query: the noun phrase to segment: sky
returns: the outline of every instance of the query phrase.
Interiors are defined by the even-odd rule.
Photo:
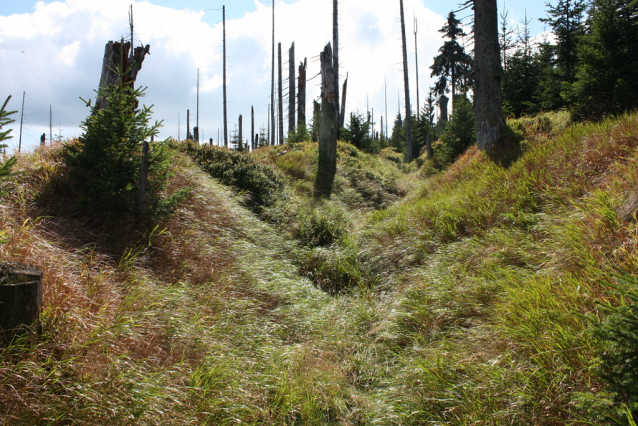
[[[237,125],[239,114],[243,115],[243,133],[250,134],[251,106],[255,109],[255,131],[267,126],[271,86],[272,0],[76,0],[0,0],[0,102],[12,95],[8,108],[16,111],[9,150],[18,148],[23,95],[24,101],[22,148],[27,150],[39,144],[41,133],[49,140],[51,112],[54,139],[77,137],[82,133],[80,126],[90,112],[82,100],[94,97],[99,83],[105,43],[129,36],[128,9],[133,4],[135,46],[150,44],[150,54],[144,61],[135,85],[147,88],[140,103],[153,107],[153,120],[163,121],[159,138],[186,137],[186,112],[190,109],[191,129],[196,123],[198,68],[200,81],[199,127],[202,140],[223,140],[222,80],[222,5],[226,4],[228,131],[230,138]],[[404,112],[403,79],[399,2],[387,0],[339,0],[339,52],[341,83],[348,75],[347,112],[373,110],[377,132],[380,126],[380,116],[386,116],[386,92],[389,131],[399,109]],[[288,91],[288,49],[295,42],[295,69],[306,57],[308,61],[307,117],[312,115],[312,100],[319,96],[319,53],[332,38],[332,2],[328,0],[275,0],[275,39],[282,44],[284,97]],[[416,106],[414,19],[417,23],[419,101],[422,106],[433,81],[429,68],[443,42],[439,32],[449,12],[458,8],[460,1],[404,0],[411,99],[411,104]],[[547,30],[537,19],[546,15],[545,1],[499,0],[499,14],[507,10],[510,26],[516,26],[527,15],[533,37]],[[471,9],[456,14],[466,25],[471,20]],[[289,110],[285,104],[283,113],[286,118]]]

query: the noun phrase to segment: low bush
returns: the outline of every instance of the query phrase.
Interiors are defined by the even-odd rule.
[[[192,142],[185,142],[178,146],[183,151],[187,153],[205,171],[213,177],[217,178],[224,184],[232,187],[239,191],[246,191],[248,195],[245,202],[248,206],[259,210],[273,205],[278,201],[286,199],[286,182],[283,174],[267,163],[257,160],[246,154],[212,146],[206,145],[200,146]]]

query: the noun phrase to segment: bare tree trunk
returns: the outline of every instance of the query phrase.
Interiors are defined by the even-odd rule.
[[[333,0],[333,43],[332,47],[333,51],[333,60],[332,62],[334,71],[335,93],[335,104],[336,112],[338,119],[338,123],[342,122],[341,115],[339,109],[339,57],[338,53],[339,49],[338,18],[338,0]],[[339,132],[339,127],[336,131]]]
[[[271,91],[271,121],[270,119],[272,130],[272,139],[269,138],[269,145],[276,145],[275,138],[276,133],[275,114],[275,0],[271,0],[273,1],[272,14],[272,68]]]
[[[289,117],[288,130],[289,134],[295,133],[295,124],[296,108],[295,95],[296,91],[295,82],[295,53],[294,42],[293,42],[289,51]]]
[[[313,100],[313,118],[312,135],[312,139],[315,143],[319,141],[319,128],[321,117],[320,108],[320,104],[315,100]]]
[[[319,150],[318,167],[315,188],[315,195],[318,197],[330,197],[336,171],[337,147],[337,130],[338,120],[335,93],[339,90],[335,85],[335,73],[332,50],[329,42],[320,56],[322,81],[321,88],[321,119],[319,139]]]
[[[344,127],[346,102],[347,91],[348,73],[345,80],[344,80],[342,97],[341,104],[341,108],[339,118],[339,129],[340,129]]]
[[[474,96],[475,128],[478,148],[492,155],[501,142],[503,130],[505,125],[502,114],[501,93],[501,80],[503,73],[501,65],[498,35],[498,20],[496,0],[474,0],[475,30],[475,54],[474,72],[475,81]]]
[[[187,131],[186,140],[192,140],[192,137],[190,131],[190,112],[187,108]]]
[[[444,123],[448,121],[448,103],[449,99],[444,95],[441,95],[441,96],[439,100],[440,114],[440,123]]]
[[[305,58],[303,63],[299,64],[298,91],[298,97],[297,101],[298,105],[298,124],[305,126],[306,124],[306,76],[307,58]]]
[[[223,101],[224,139],[224,147],[228,148],[228,137],[227,114],[227,97],[226,74],[226,42],[225,19],[225,5],[222,9],[223,11]]]
[[[426,136],[426,145],[427,159],[432,159],[433,157],[433,152],[431,142],[431,135],[429,132]]]
[[[416,109],[417,107],[416,114],[418,120],[420,118],[420,114],[419,91],[419,84],[418,61],[418,47],[417,49],[418,43],[417,38],[418,26],[417,19],[415,16],[414,21],[414,25],[415,47],[415,54],[416,82]]]
[[[400,0],[401,29],[402,31],[403,55],[404,80],[406,117],[406,162],[411,162],[413,157],[412,152],[411,122],[411,114],[409,88],[407,54],[406,38],[404,14],[403,0]]]
[[[241,151],[243,150],[243,126],[242,115],[240,114],[238,119],[239,125],[238,145],[238,150]]]
[[[278,98],[278,110],[279,118],[278,116],[279,130],[279,145],[282,145],[284,142],[284,136],[283,113],[283,99],[282,76],[282,56],[281,43],[278,43]]]
[[[255,134],[254,121],[254,108],[255,107],[251,106],[251,131],[250,136],[251,134],[250,143],[250,144],[253,150],[254,149],[257,147],[254,145],[253,144],[253,135]]]

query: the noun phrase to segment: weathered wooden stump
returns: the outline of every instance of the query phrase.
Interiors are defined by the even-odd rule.
[[[0,344],[8,342],[16,335],[29,331],[40,333],[41,329],[39,315],[42,308],[42,271],[37,267],[16,263],[11,264],[0,264]]]

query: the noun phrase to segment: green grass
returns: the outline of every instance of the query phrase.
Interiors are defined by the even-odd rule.
[[[301,143],[263,149],[242,158],[218,152],[226,171],[240,174],[250,188],[220,177],[213,178],[186,155],[176,154],[170,192],[188,186],[191,190],[174,215],[151,234],[124,229],[113,236],[84,218],[59,209],[43,194],[64,175],[57,146],[18,157],[17,168],[24,171],[2,200],[0,259],[36,264],[44,269],[43,336],[27,336],[0,353],[0,425],[112,424],[429,425],[494,425],[631,424],[627,409],[606,387],[599,373],[603,344],[593,331],[597,320],[606,316],[603,305],[617,305],[621,299],[604,282],[618,266],[631,275],[638,273],[638,230],[625,211],[637,188],[638,115],[631,115],[598,123],[570,126],[561,113],[510,123],[525,138],[523,156],[508,168],[501,168],[470,148],[452,167],[435,174],[402,164],[391,151],[375,157],[340,143],[335,193],[329,202],[312,199],[317,144]],[[257,217],[243,190],[254,191],[251,200],[264,200],[270,184],[276,184],[280,199],[259,204]],[[258,164],[259,175],[249,175],[248,164]]]

